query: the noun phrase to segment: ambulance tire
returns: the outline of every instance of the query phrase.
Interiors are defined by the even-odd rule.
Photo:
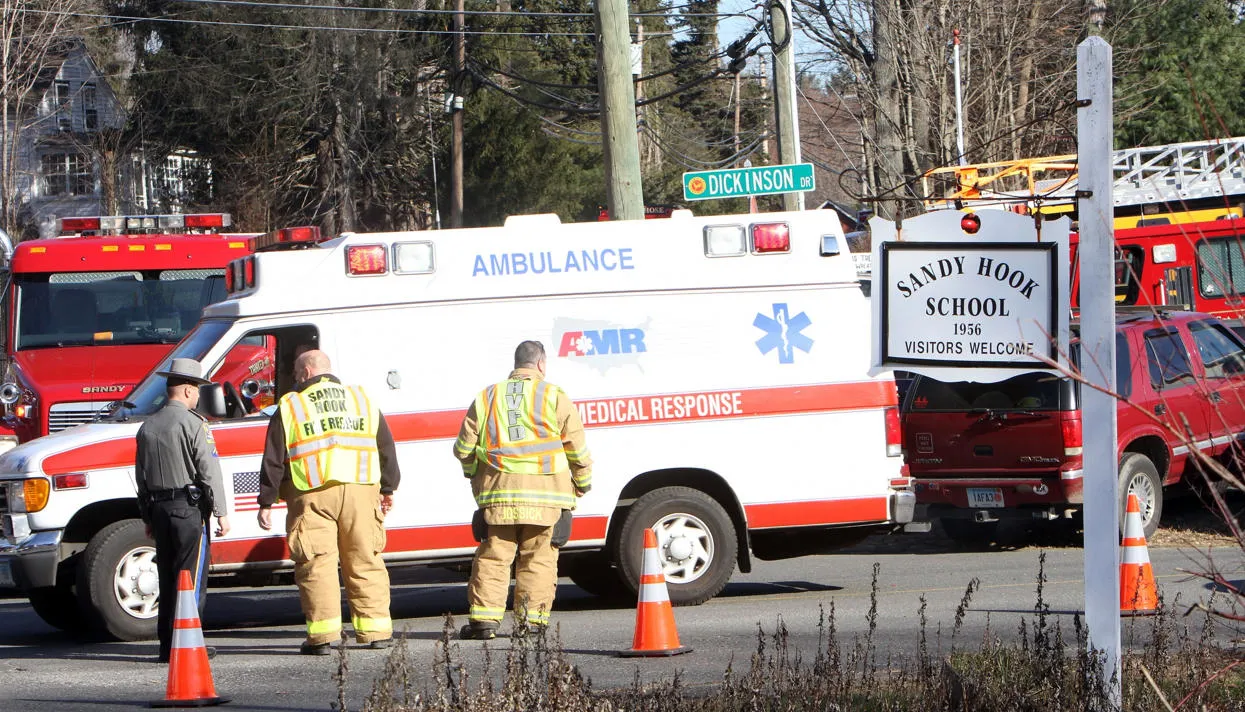
[[[116,583],[124,568],[142,569],[149,575],[154,564],[154,541],[147,536],[144,523],[138,519],[125,519],[108,525],[93,537],[84,552],[78,570],[78,598],[84,614],[99,632],[120,641],[148,640],[157,638],[157,618],[158,606],[151,606],[149,600],[144,605],[135,601],[122,602]],[[138,605],[138,610],[132,610],[127,604]]]
[[[29,601],[34,611],[44,622],[53,627],[71,633],[81,633],[85,627],[85,620],[79,608],[77,600],[70,586],[54,586],[34,589],[29,592]]]
[[[622,581],[633,594],[638,592],[643,560],[643,529],[657,528],[669,597],[674,606],[699,605],[720,593],[730,579],[736,564],[738,546],[735,528],[729,515],[717,501],[703,492],[686,487],[675,486],[654,490],[640,497],[629,509],[616,542],[615,558]],[[664,547],[671,544],[691,553],[690,563],[680,568]],[[681,541],[676,543],[668,536],[673,532]]]

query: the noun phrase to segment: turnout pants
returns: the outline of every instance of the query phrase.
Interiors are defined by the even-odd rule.
[[[158,628],[160,657],[166,660],[170,653],[178,589],[179,571],[190,570],[196,590],[200,618],[205,608],[206,600],[208,533],[201,511],[179,495],[176,499],[150,503],[150,526],[156,545],[156,562],[159,580]]]
[[[390,580],[381,556],[386,540],[382,514],[379,509],[379,485],[346,484],[333,482],[314,490],[298,491],[286,486],[282,495],[288,494],[287,536],[303,611],[307,622],[307,643],[312,645],[338,641],[342,628],[341,592],[338,576],[339,555],[356,641],[364,644],[393,637],[390,614]]]
[[[474,624],[499,625],[505,613],[512,565],[517,557],[514,598],[515,620],[525,617],[531,625],[548,625],[556,590],[558,550],[551,546],[552,526],[532,525],[490,525],[487,538],[480,544],[474,557],[468,590],[469,618]]]

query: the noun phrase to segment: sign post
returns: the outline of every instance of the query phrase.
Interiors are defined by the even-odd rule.
[[[684,199],[690,201],[809,191],[815,189],[814,173],[812,163],[795,164],[690,172],[683,174]]]
[[[1079,237],[1082,375],[1093,388],[1082,388],[1084,488],[1084,564],[1085,606],[1089,648],[1103,655],[1103,684],[1114,709],[1121,709],[1121,647],[1118,519],[1119,515],[1116,417],[1115,384],[1115,333],[1112,138],[1112,49],[1101,37],[1091,36],[1079,45],[1077,55]]]

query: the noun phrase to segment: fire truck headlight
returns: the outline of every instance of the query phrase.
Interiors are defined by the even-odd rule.
[[[0,403],[7,405],[11,405],[17,402],[21,397],[23,389],[16,383],[12,382],[7,382],[0,386]]]

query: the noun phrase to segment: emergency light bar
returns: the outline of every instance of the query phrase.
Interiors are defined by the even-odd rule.
[[[707,257],[718,257],[741,256],[747,254],[750,250],[752,254],[790,253],[790,229],[788,224],[784,222],[774,223],[753,223],[746,229],[744,225],[713,225],[704,227],[704,252]]]
[[[230,294],[253,288],[257,285],[257,264],[255,259],[252,255],[231,261],[225,268],[225,280],[226,292]]]
[[[295,249],[311,247],[323,241],[320,228],[315,226],[302,226],[285,228],[259,236],[253,242],[254,251],[270,251],[284,249]]]
[[[231,215],[226,213],[215,214],[123,215],[61,218],[61,232],[67,235],[71,233],[83,236],[109,234],[155,234],[192,229],[196,231],[206,231],[210,229],[231,227]]]

